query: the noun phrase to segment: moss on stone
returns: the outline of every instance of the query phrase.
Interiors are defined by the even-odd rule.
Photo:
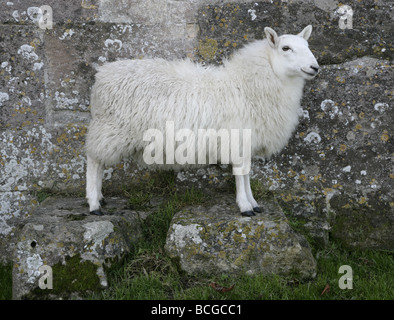
[[[330,204],[335,213],[331,219],[332,228],[331,232],[331,236],[335,239],[341,242],[344,247],[361,248],[369,248],[390,249],[392,242],[392,215],[390,206],[382,201],[378,201],[371,197],[368,202],[375,202],[373,211],[366,202],[358,203],[353,202],[349,205],[349,197],[338,195],[331,198]]]
[[[11,300],[12,298],[12,264],[8,264],[6,265],[0,264],[0,300]]]
[[[53,289],[44,289],[36,288],[23,299],[49,299],[54,296],[58,297],[67,298],[74,296],[83,296],[88,293],[99,291],[102,289],[97,272],[98,266],[90,261],[82,261],[79,254],[72,257],[66,257],[65,264],[61,263],[58,263],[52,267],[53,281]]]
[[[199,45],[199,53],[205,61],[206,60],[210,60],[214,59],[218,49],[218,44],[217,40],[207,38],[204,40],[200,40]]]

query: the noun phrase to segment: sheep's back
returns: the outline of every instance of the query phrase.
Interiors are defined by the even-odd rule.
[[[174,121],[177,128],[216,128],[220,121],[223,125],[223,120],[230,117],[229,102],[225,99],[233,101],[234,106],[237,102],[237,97],[233,97],[231,91],[220,68],[207,68],[187,60],[173,61],[168,61],[161,59],[152,59],[148,60],[126,60],[109,63],[100,68],[96,76],[96,81],[92,89],[91,106],[91,111],[93,119],[99,119],[116,122],[119,126],[140,134],[149,128],[164,129],[165,121]]]

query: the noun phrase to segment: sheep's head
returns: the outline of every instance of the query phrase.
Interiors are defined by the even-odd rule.
[[[272,67],[276,75],[281,79],[299,77],[308,80],[312,79],[318,74],[319,66],[314,56],[308,46],[308,40],[312,31],[312,26],[309,25],[297,35],[283,35],[279,37],[275,31],[268,27],[264,28],[268,43],[272,51],[271,58]]]

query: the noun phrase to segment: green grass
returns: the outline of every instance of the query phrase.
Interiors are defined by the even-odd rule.
[[[8,300],[12,299],[12,265],[0,265],[0,300]]]
[[[317,261],[317,274],[315,278],[308,281],[301,281],[296,275],[285,277],[276,275],[232,276],[228,275],[216,276],[209,275],[193,276],[188,275],[181,271],[176,261],[172,261],[163,250],[167,233],[173,214],[185,206],[202,203],[210,199],[208,195],[199,190],[190,189],[182,192],[176,191],[169,174],[166,178],[168,184],[164,191],[167,200],[145,221],[144,228],[145,238],[137,247],[134,253],[116,267],[109,271],[109,288],[91,298],[96,299],[129,299],[154,300],[159,299],[200,300],[221,299],[238,300],[247,299],[308,300],[379,299],[394,299],[394,252],[387,252],[367,250],[362,251],[358,250],[349,251],[332,241],[329,246],[323,249],[313,248]],[[163,190],[159,187],[156,182],[146,186],[145,190],[137,190],[128,192],[133,203],[142,197],[139,193],[144,192],[145,202],[156,193],[163,195]],[[352,268],[353,276],[353,289],[340,289],[339,280],[344,274],[339,274],[339,268],[343,265],[348,265]],[[224,293],[218,291],[211,287],[213,282],[227,289],[234,285],[233,289]],[[262,196],[268,196],[267,192],[252,181],[254,189]]]

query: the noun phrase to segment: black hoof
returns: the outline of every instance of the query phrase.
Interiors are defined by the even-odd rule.
[[[252,211],[244,211],[246,212],[242,212],[241,215],[245,217],[250,217],[255,216],[255,213]]]
[[[260,207],[255,207],[254,206],[253,211],[257,213],[262,213],[262,211]]]
[[[99,216],[103,216],[105,214],[100,210],[99,209],[97,210],[91,211],[90,214],[93,215]]]
[[[99,202],[100,206],[102,206],[102,207],[106,205],[108,203],[104,200],[106,199],[101,199]]]

